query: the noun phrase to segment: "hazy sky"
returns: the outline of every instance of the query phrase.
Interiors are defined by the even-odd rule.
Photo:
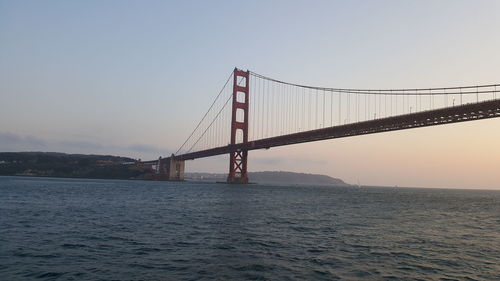
[[[0,1],[0,151],[50,151],[117,154],[136,158],[149,159],[174,152],[195,126],[235,66],[287,81],[320,86],[375,88],[452,86],[500,82],[500,1],[304,1]],[[472,188],[500,188],[500,119],[493,119],[297,145],[250,153],[249,170],[285,170],[328,174],[353,183],[383,185]],[[227,156],[187,162],[187,171],[227,172]]]

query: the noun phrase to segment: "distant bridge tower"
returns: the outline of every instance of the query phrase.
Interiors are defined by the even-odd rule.
[[[243,71],[235,68],[233,78],[232,108],[231,131],[231,146],[241,142],[248,143],[249,113],[249,71]],[[241,149],[235,149],[230,152],[230,161],[229,172],[227,180],[228,183],[233,183],[244,184],[248,183],[247,163],[248,151]]]

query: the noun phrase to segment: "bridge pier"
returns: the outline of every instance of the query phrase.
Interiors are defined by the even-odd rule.
[[[149,180],[170,181],[184,181],[185,160],[175,160],[174,155],[170,156],[172,157],[166,158],[159,157],[159,159],[155,161],[149,161],[147,164],[150,168],[154,170],[154,173],[150,173],[146,174],[144,178]],[[142,169],[144,166],[144,164],[139,162],[139,165]]]
[[[184,180],[185,161],[183,160],[175,160],[173,153],[170,158],[168,171],[168,180],[173,181],[180,181]]]
[[[249,71],[243,71],[235,68],[233,74],[232,112],[231,127],[231,140],[230,144],[234,145],[238,143],[248,143],[248,123],[249,109],[249,79],[250,75]],[[230,152],[230,161],[229,172],[227,182],[233,184],[248,184],[247,163],[248,151],[246,150],[237,149]]]

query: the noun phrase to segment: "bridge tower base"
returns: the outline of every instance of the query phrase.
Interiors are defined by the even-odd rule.
[[[249,184],[247,170],[247,161],[248,151],[238,150],[230,153],[230,172],[227,179],[227,182],[233,184]]]
[[[244,143],[248,142],[249,91],[249,71],[243,71],[235,68],[233,74],[232,120],[231,123],[231,145],[242,142]],[[227,183],[238,184],[247,184],[248,182],[247,164],[248,152],[247,150],[235,150],[230,152],[230,160],[229,173],[227,179]]]
[[[175,181],[180,181],[184,180],[185,161],[175,160],[174,155],[172,154],[169,161],[168,166],[167,173],[168,171],[168,180]]]

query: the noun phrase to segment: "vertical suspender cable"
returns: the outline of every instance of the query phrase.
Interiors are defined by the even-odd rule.
[[[264,136],[265,131],[264,128],[265,128],[265,124],[264,123],[266,118],[265,117],[265,101],[266,97],[265,92],[267,80],[263,80],[262,85],[262,95],[261,97],[262,101],[262,105],[261,124],[262,122],[261,129],[261,138],[264,138],[265,134]]]
[[[352,119],[350,118],[354,118],[352,114],[350,113],[353,113],[353,92],[349,91],[348,90],[347,97],[347,116],[346,121],[347,123],[351,123]]]
[[[339,125],[343,124],[342,123],[341,118],[342,118],[341,113],[341,93],[340,91],[338,92],[339,98],[338,110],[339,116]]]
[[[379,100],[378,116],[380,119],[381,117],[381,103],[382,97],[379,93],[379,95],[377,95],[377,96]],[[378,92],[380,93],[380,91]]]
[[[317,130],[318,126],[318,89],[316,89],[315,100],[316,107],[315,112],[315,126],[314,126]]]
[[[429,110],[432,110],[432,102],[431,89],[429,89]]]
[[[306,89],[306,97],[305,97],[307,100],[307,108],[306,106],[307,113],[305,122],[303,130],[310,130],[310,122],[311,118],[310,117],[311,111],[310,106],[311,108],[311,104],[310,97],[311,97],[310,93],[310,89]]]
[[[323,129],[325,126],[325,91],[323,88]]]
[[[277,89],[277,84],[273,82],[273,86],[271,90],[272,94],[272,96],[271,109],[270,107],[272,119],[271,124],[271,131],[270,135],[271,137],[275,135],[276,123],[278,109],[277,111],[276,101],[277,97],[278,97],[276,87]]]
[[[356,93],[356,122],[359,122],[359,93]]]
[[[271,82],[267,82],[267,87],[266,91],[267,101],[266,105],[267,109],[266,120],[266,137],[270,136],[269,135],[269,128],[270,116],[269,112],[270,106],[270,89],[269,83]]]
[[[330,93],[330,103],[331,107],[330,118],[331,119],[330,126],[333,126],[333,91],[329,91]]]

